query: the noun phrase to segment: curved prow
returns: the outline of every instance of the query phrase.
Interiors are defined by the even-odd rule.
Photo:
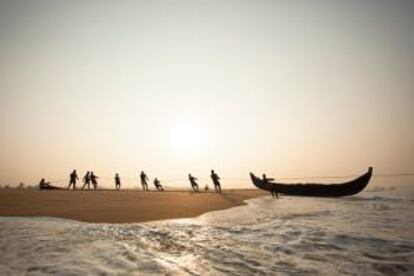
[[[257,188],[266,190],[266,188],[262,181],[251,172],[250,173],[250,177],[252,181],[252,182]]]
[[[347,183],[342,184],[344,189],[344,193],[346,190],[346,195],[353,195],[358,193],[362,191],[368,184],[372,176],[373,172],[373,167],[368,167],[368,172],[357,178]]]

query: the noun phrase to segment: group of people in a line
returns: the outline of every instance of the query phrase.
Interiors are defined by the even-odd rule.
[[[91,189],[91,183],[95,191],[98,187],[98,182],[97,180],[99,177],[95,175],[93,171],[87,171],[87,172],[83,178],[83,185],[81,189],[85,189],[87,187],[88,190]],[[68,189],[72,188],[74,190],[76,189],[76,185],[78,180],[79,180],[76,169],[75,171],[74,169],[71,174],[69,176],[69,182]],[[120,188],[120,183],[119,185]],[[118,188],[118,185],[116,185],[117,186]]]
[[[91,188],[91,183],[94,190],[98,189],[98,179],[99,177],[95,175],[93,171],[87,171],[85,175],[82,180],[83,181],[83,185],[81,189],[87,188],[89,191]],[[210,175],[215,188],[215,192],[221,193],[221,187],[220,178],[217,173],[213,169]],[[76,185],[79,178],[76,170],[73,170],[69,177],[69,184],[67,189],[71,189],[76,190]],[[145,172],[142,170],[139,176],[143,191],[149,191],[148,185],[149,179]],[[199,186],[197,182],[197,178],[191,175],[191,172],[188,176],[191,186],[194,192],[200,192]],[[154,177],[153,184],[158,192],[165,191],[159,179]],[[118,173],[116,173],[114,179],[116,189],[119,190],[121,189],[121,179]],[[44,189],[52,187],[48,181],[47,183],[43,177],[39,184],[39,189]]]
[[[215,192],[220,193],[221,193],[221,187],[220,178],[217,173],[213,170],[211,170],[211,172],[210,176],[214,185],[215,189]],[[190,173],[188,176],[191,186],[194,192],[200,192],[198,183],[195,181],[199,180],[196,178]]]
[[[148,185],[148,181],[150,181],[148,177],[143,170],[140,174],[140,179],[142,187],[144,191],[149,191]],[[154,185],[157,191],[164,191],[164,189],[162,185],[161,184],[160,180],[157,179],[159,178],[155,178],[153,182]]]
[[[211,170],[211,174],[210,176],[213,182],[215,189],[216,193],[221,193],[221,189],[220,178],[214,171],[215,170]],[[145,172],[141,170],[140,176],[140,180],[142,187],[143,191],[149,191],[148,185],[149,179]],[[191,175],[191,172],[188,176],[190,183],[191,186],[194,192],[200,192],[199,186],[197,182],[197,178]],[[159,191],[164,191],[163,187],[158,179],[159,178],[155,178],[153,182],[154,185],[158,192]]]

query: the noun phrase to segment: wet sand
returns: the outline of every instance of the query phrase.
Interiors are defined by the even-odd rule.
[[[262,191],[252,189],[224,190],[222,194],[211,192],[194,193],[186,191],[146,192],[130,190],[118,191],[111,190],[89,191],[69,191],[65,190],[51,191],[44,191],[24,189],[0,189],[0,216],[51,217],[70,219],[86,222],[103,223],[127,223],[179,218],[185,218],[197,216],[206,212],[234,207],[239,205],[243,205],[245,200],[266,194]]]

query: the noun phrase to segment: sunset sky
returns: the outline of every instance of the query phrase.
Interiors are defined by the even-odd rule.
[[[116,171],[123,177],[136,178],[140,170],[146,170],[151,178],[156,176],[162,180],[186,178],[189,171],[201,178],[207,178],[212,167],[224,178],[247,178],[249,171],[280,177],[315,175],[346,175],[363,173],[371,165],[377,173],[414,172],[414,1],[170,1],[0,1],[0,184],[35,183],[42,177],[49,179],[65,179],[73,168],[82,174],[92,168],[101,177],[112,177]]]

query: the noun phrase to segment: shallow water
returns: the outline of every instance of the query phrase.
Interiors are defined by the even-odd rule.
[[[211,275],[229,274],[240,275],[262,274],[293,275],[335,275],[339,274],[390,275],[414,275],[414,189],[405,190],[401,188],[393,191],[365,192],[358,196],[336,199],[285,197],[275,200],[267,196],[248,201],[249,205],[206,214],[196,218],[137,224],[95,224],[48,218],[0,218],[0,270],[2,275],[13,274],[55,274],[68,275],[91,274],[132,274]]]

